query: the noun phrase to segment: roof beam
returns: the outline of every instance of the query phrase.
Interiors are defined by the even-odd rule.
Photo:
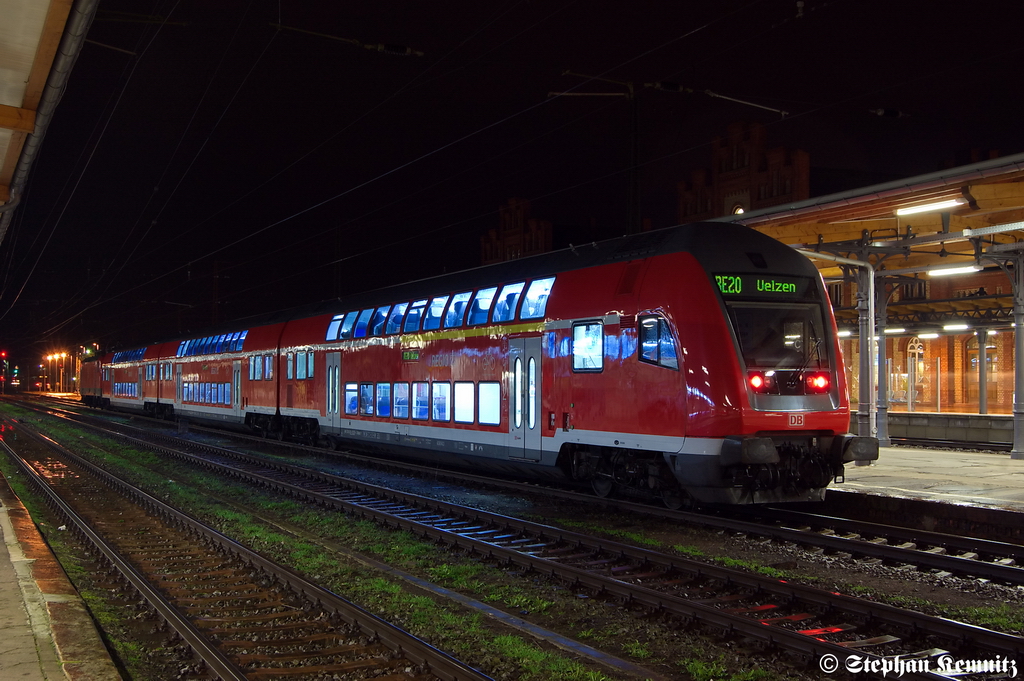
[[[0,128],[4,128],[13,130],[17,132],[31,133],[34,132],[36,111],[0,104]]]

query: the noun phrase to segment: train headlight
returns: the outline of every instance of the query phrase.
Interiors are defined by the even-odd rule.
[[[830,375],[825,372],[813,372],[805,375],[804,379],[805,383],[805,392],[809,394],[820,394],[828,392],[830,385]]]

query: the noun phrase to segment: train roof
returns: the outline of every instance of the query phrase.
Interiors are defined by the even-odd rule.
[[[188,334],[188,338],[214,335],[282,323],[298,319],[342,312],[386,303],[423,298],[458,290],[467,290],[514,280],[533,279],[620,261],[625,261],[678,252],[690,252],[708,271],[729,272],[762,272],[768,270],[778,273],[817,272],[806,257],[774,239],[742,225],[724,222],[702,222],[682,225],[580,245],[571,245],[566,249],[356,293],[341,297],[245,318]]]

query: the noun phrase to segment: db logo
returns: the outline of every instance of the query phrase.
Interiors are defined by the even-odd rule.
[[[804,427],[804,414],[788,414],[788,423],[789,427]]]

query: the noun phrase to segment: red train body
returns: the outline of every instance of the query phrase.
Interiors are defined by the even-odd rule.
[[[849,405],[834,321],[820,277],[807,259],[772,239],[737,225],[702,223],[634,236],[367,293],[240,329],[111,354],[83,365],[82,394],[87,404],[140,410],[159,415],[243,424],[263,434],[330,444],[344,441],[458,464],[589,481],[600,495],[618,488],[664,499],[666,503],[754,503],[819,499],[847,461],[877,459],[877,440],[848,435]]]

